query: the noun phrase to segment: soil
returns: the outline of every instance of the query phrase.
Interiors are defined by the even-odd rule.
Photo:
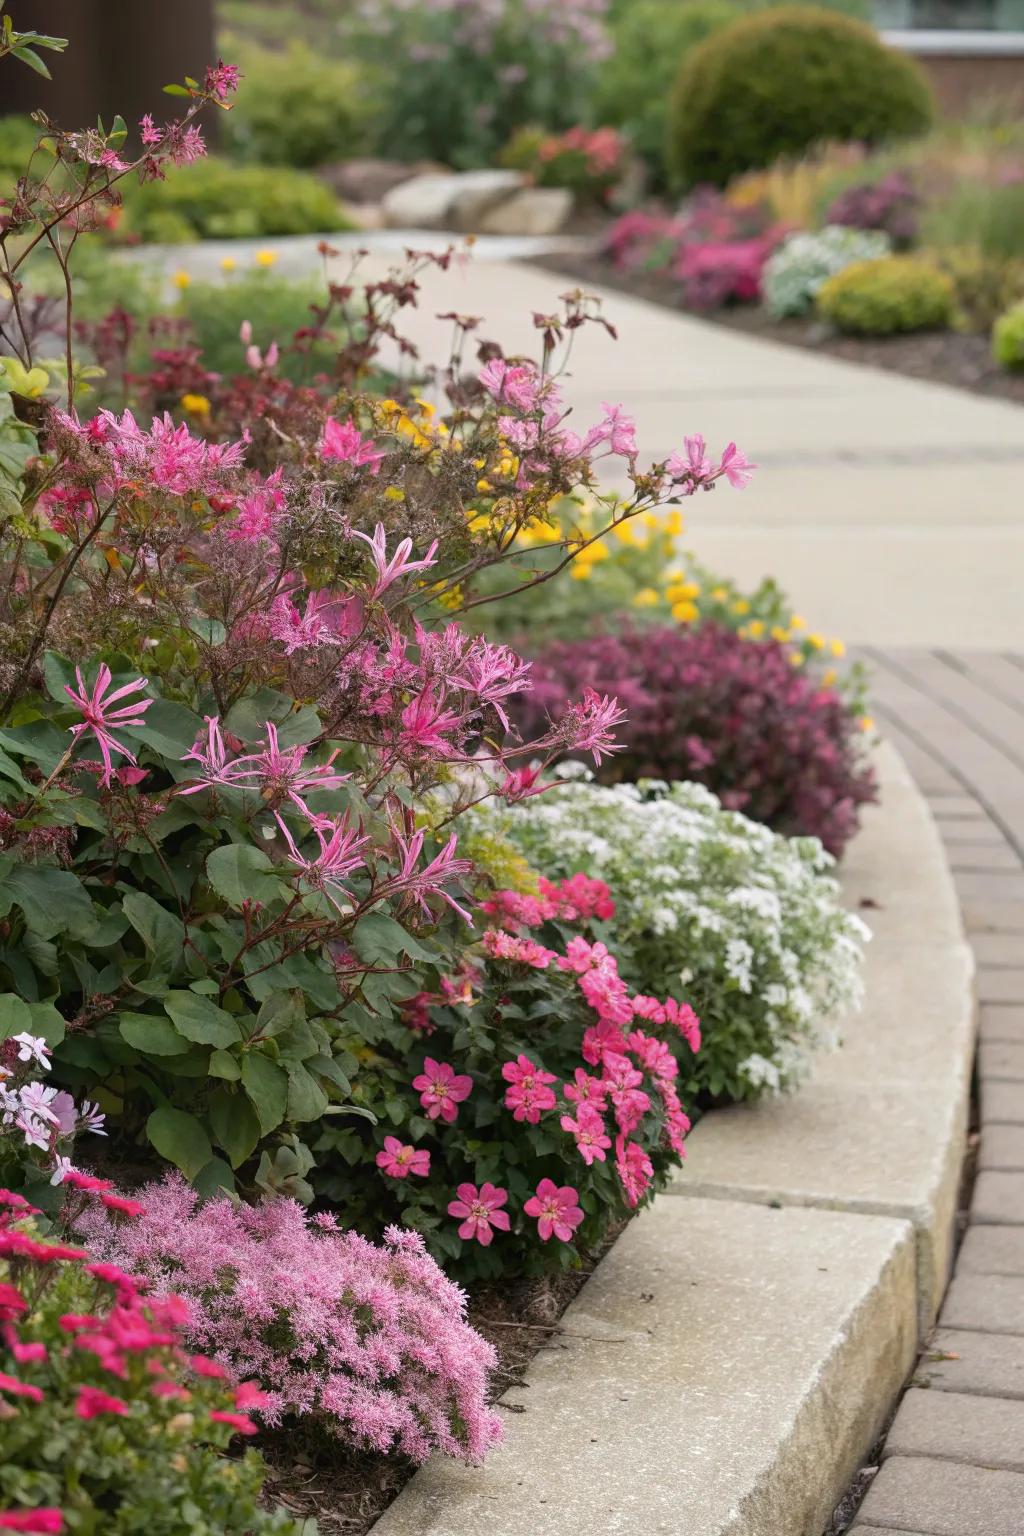
[[[933,332],[883,338],[858,338],[838,335],[816,319],[775,320],[756,306],[736,306],[694,317],[752,335],[986,395],[1024,404],[1024,374],[1008,374],[993,361],[988,336],[955,332]],[[536,258],[533,264],[586,284],[599,285],[683,312],[678,285],[671,278],[651,273],[624,273],[596,254],[567,253]]]
[[[254,1443],[267,1460],[269,1471],[264,1490],[265,1502],[284,1506],[296,1517],[316,1517],[320,1536],[364,1536],[418,1468],[411,1461],[393,1456],[358,1452],[322,1437],[304,1436],[300,1419],[278,1433],[265,1433]],[[469,1322],[494,1345],[500,1361],[492,1379],[495,1397],[521,1382],[525,1368],[540,1349],[557,1344],[560,1317],[596,1267],[600,1254],[571,1274],[480,1288],[470,1297]],[[528,1411],[520,1406],[498,1404],[508,1413]],[[604,1252],[621,1230],[620,1226],[609,1239]]]

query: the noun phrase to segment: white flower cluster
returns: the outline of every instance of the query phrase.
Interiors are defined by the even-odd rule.
[[[891,254],[891,240],[885,232],[865,231],[844,226],[830,225],[817,232],[800,232],[789,236],[765,264],[762,280],[762,291],[766,309],[777,318],[806,314],[811,309],[818,291],[826,280],[855,262],[878,259]]]
[[[692,1003],[701,1018],[704,1043],[696,1063],[699,1086],[713,1097],[747,1098],[791,1086],[806,1072],[813,1048],[836,1044],[835,1016],[860,1004],[862,948],[870,933],[862,921],[840,907],[832,859],[814,838],[787,839],[735,812],[725,811],[712,793],[700,785],[645,782],[605,787],[577,780],[557,786],[512,808],[493,807],[474,813],[474,829],[499,833],[513,842],[540,873],[554,879],[581,870],[608,883],[617,908],[608,940],[631,984],[645,992],[665,992]]]
[[[59,1184],[72,1164],[69,1157],[62,1153],[61,1147],[71,1142],[80,1130],[103,1135],[104,1114],[93,1104],[85,1100],[79,1109],[70,1094],[37,1080],[24,1080],[35,1066],[50,1071],[50,1050],[44,1038],[23,1032],[13,1036],[8,1043],[9,1066],[0,1066],[0,1153],[4,1137],[20,1135],[26,1149],[37,1149],[47,1155],[52,1172],[51,1184]]]

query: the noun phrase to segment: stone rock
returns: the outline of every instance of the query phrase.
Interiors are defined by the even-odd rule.
[[[524,176],[518,171],[497,169],[466,172],[422,175],[393,188],[383,196],[382,203],[386,225],[393,228],[449,229],[460,232],[475,232],[482,228],[482,219],[488,210],[516,193],[523,186]]]
[[[482,218],[479,227],[481,234],[544,236],[557,233],[564,227],[572,211],[573,203],[572,195],[567,189],[523,187],[512,196],[491,208]]]
[[[365,157],[336,162],[320,167],[318,173],[344,202],[356,204],[378,204],[394,188],[418,177],[429,174],[447,174],[447,168],[431,160],[407,163],[379,158]]]

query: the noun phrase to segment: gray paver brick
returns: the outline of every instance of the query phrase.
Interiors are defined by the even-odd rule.
[[[962,901],[963,920],[969,933],[982,932],[1024,932],[1024,902],[1010,902],[984,898],[973,898]]]
[[[996,1080],[1024,1083],[1024,1045],[1010,1042],[982,1040],[978,1055],[978,1070],[981,1081]]]
[[[1024,1276],[1024,1230],[1018,1227],[1004,1227],[977,1225],[968,1228],[957,1258],[957,1274],[964,1276],[972,1274],[989,1275]]]
[[[1013,1400],[911,1388],[905,1395],[889,1433],[883,1453],[884,1458],[925,1456],[1024,1473],[1024,1402]]]
[[[1020,1003],[1024,996],[1024,968],[1014,968],[998,969],[981,967],[977,975],[977,996],[981,1003],[996,1002]],[[1007,880],[1019,877],[1024,887],[1024,875],[1017,877],[1006,876]],[[996,878],[967,876],[962,878],[972,879],[979,878]]]
[[[952,1281],[939,1319],[941,1326],[997,1333],[1024,1335],[1024,1276],[963,1274],[958,1271]]]
[[[982,1079],[980,1089],[982,1125],[999,1122],[1024,1125],[1024,1088],[1021,1084],[993,1079]]]
[[[951,869],[957,872],[1020,871],[1021,861],[1015,850],[1005,843],[982,841],[975,842],[957,841],[949,845],[947,852]],[[1009,959],[983,957],[985,962],[999,965],[1020,963],[1019,946]]]
[[[939,1329],[916,1370],[914,1381],[938,1393],[976,1394],[987,1397],[1024,1399],[1024,1338],[946,1329]]]
[[[999,1170],[1024,1172],[1024,1126],[1007,1125],[996,1123],[983,1128],[980,1141],[978,1166],[980,1170]]]
[[[1024,1225],[1024,1173],[1003,1170],[985,1169],[978,1174],[971,1203],[970,1218],[972,1222],[1001,1225]],[[1003,1126],[1002,1130],[1015,1129]]]
[[[936,1459],[893,1457],[882,1466],[861,1508],[862,1524],[903,1533],[921,1532],[925,1536],[1020,1536],[1024,1525],[1024,1475],[1009,1471],[984,1469]]]
[[[987,1004],[980,1008],[980,1036],[983,1041],[1001,1041],[1024,1044],[1024,1006],[1008,1004]]]

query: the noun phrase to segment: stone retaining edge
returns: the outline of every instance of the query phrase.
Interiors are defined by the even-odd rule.
[[[875,930],[866,1012],[848,1023],[845,1049],[823,1062],[797,1098],[709,1115],[692,1134],[693,1157],[673,1190],[629,1226],[564,1315],[560,1331],[529,1365],[524,1386],[506,1392],[507,1442],[478,1469],[436,1459],[418,1473],[373,1528],[378,1536],[820,1536],[832,1509],[879,1433],[915,1362],[922,1331],[931,1323],[948,1274],[974,1042],[973,972],[945,855],[930,814],[896,753],[884,746],[877,755],[884,803],[871,812],[844,869],[844,890]]]

